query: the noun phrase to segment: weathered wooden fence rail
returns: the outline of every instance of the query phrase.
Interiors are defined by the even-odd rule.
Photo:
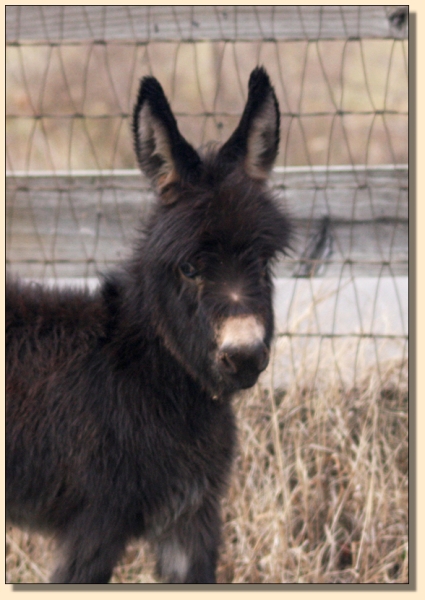
[[[147,41],[256,40],[298,40],[370,38],[407,38],[407,5],[399,8],[400,13],[397,6],[374,5],[368,6],[355,5],[339,6],[299,6],[205,6],[201,5],[175,6],[152,5],[148,6],[82,6],[78,5],[52,6],[6,6],[6,39],[8,43],[40,40],[44,42],[77,42],[83,40],[116,41],[132,43],[142,40]]]
[[[148,210],[153,195],[147,183],[136,170],[106,173],[86,172],[72,174],[31,173],[9,175],[6,179],[7,263],[23,276],[81,277],[91,275],[119,261],[130,247],[138,221]],[[274,171],[272,184],[277,196],[297,223],[292,255],[278,264],[276,274],[281,277],[299,275],[300,259],[319,231],[324,218],[329,218],[328,234],[331,246],[325,260],[324,267],[314,275],[338,276],[344,266],[346,275],[407,275],[408,263],[408,171],[406,166],[357,167],[305,167],[279,168]]]
[[[6,7],[6,41],[8,45],[114,43],[135,45],[153,42],[334,40],[379,39],[406,39],[408,34],[408,5],[288,6],[170,6],[104,5],[26,6],[10,5]],[[296,224],[292,256],[277,265],[276,274],[281,277],[311,275],[319,276],[362,275],[406,275],[408,268],[408,174],[406,166],[369,166],[276,168],[272,182],[279,199],[291,214]],[[148,208],[152,195],[145,180],[135,171],[59,173],[31,172],[15,172],[7,175],[6,246],[7,264],[16,272],[28,277],[90,277],[119,261],[129,251],[136,224]],[[324,261],[320,270],[303,260],[307,257]],[[322,241],[327,247],[318,251]]]
[[[6,184],[6,260],[11,272],[50,284],[97,285],[95,277],[129,255],[139,220],[146,214],[153,197],[147,182],[138,171],[106,171],[103,167],[135,164],[115,161],[121,138],[116,136],[114,119],[126,127],[135,95],[135,80],[152,72],[171,92],[172,103],[180,124],[192,122],[192,142],[202,127],[206,139],[225,139],[237,124],[240,107],[226,91],[238,80],[243,95],[247,76],[256,61],[264,61],[279,89],[286,148],[305,150],[290,161],[307,167],[276,167],[271,184],[297,226],[291,255],[276,265],[275,305],[277,340],[272,368],[274,387],[285,389],[312,367],[351,385],[364,364],[375,369],[379,378],[386,376],[380,366],[388,359],[408,357],[408,171],[407,150],[408,5],[274,6],[7,5],[6,10],[6,43],[9,47],[11,80],[19,92],[9,97],[6,117],[10,130]],[[210,77],[212,105],[205,105],[199,81]],[[172,98],[177,80],[183,91],[195,84],[198,91],[180,97],[180,107]],[[293,41],[299,66],[281,64]],[[326,152],[313,152],[312,135],[325,144]],[[109,146],[93,122],[109,128]],[[367,149],[353,143],[351,136],[367,142]],[[134,66],[122,71],[121,55]],[[328,98],[327,103],[310,103],[311,97]],[[66,155],[57,157],[50,154],[64,147]],[[278,164],[288,165],[289,150]],[[333,122],[330,131],[324,125],[326,119]],[[191,64],[185,62],[190,45]],[[42,157],[33,160],[35,147]],[[192,72],[187,82],[180,74]],[[374,52],[379,45],[382,53],[377,58]],[[30,170],[56,168],[54,172]],[[201,100],[190,104],[191,95]],[[98,171],[75,171],[82,167]]]

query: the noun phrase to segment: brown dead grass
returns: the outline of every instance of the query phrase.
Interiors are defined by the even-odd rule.
[[[295,381],[291,389],[270,392],[264,384],[240,396],[235,403],[239,427],[239,451],[228,496],[223,503],[224,533],[217,580],[224,583],[408,583],[408,415],[407,362],[393,361],[381,367],[380,380],[375,371],[364,371],[354,388],[343,390],[333,382],[319,381],[316,373],[311,387],[304,374],[303,381]],[[7,582],[47,582],[54,552],[54,544],[38,536],[10,529],[7,534]],[[113,582],[154,582],[154,558],[145,544],[135,542],[114,572]]]

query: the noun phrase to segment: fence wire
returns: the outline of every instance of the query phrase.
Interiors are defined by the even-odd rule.
[[[408,580],[407,531],[408,184],[408,6],[6,6],[6,258],[9,272],[50,285],[97,285],[97,276],[129,255],[137,221],[145,215],[154,197],[146,181],[137,170],[129,122],[140,78],[152,73],[163,85],[184,136],[196,147],[212,140],[225,141],[238,123],[246,99],[248,75],[257,64],[265,65],[275,88],[281,111],[280,151],[270,185],[295,222],[296,232],[292,254],[275,267],[275,305],[277,332],[271,364],[250,397],[236,405],[242,444],[229,505],[225,504],[224,554],[218,568],[218,581],[265,583],[296,582],[404,583]],[[8,581],[47,581],[49,548],[26,534],[11,532],[7,542]],[[115,571],[114,581],[154,581],[152,560],[137,545]]]
[[[55,281],[84,279],[87,283],[127,254],[134,231],[134,221],[146,212],[152,195],[136,169],[129,120],[140,77],[151,73],[160,80],[174,110],[183,135],[197,147],[210,140],[224,141],[236,126],[245,102],[248,76],[255,64],[265,64],[275,87],[281,109],[281,144],[273,180],[274,189],[297,223],[294,254],[277,268],[277,308],[279,357],[285,357],[276,373],[298,373],[309,352],[319,362],[329,355],[339,380],[346,381],[343,365],[375,362],[377,371],[382,360],[407,354],[408,211],[407,207],[408,49],[406,7],[258,7],[10,6],[6,8],[7,260],[9,269],[25,277]],[[355,381],[357,366],[348,370]]]

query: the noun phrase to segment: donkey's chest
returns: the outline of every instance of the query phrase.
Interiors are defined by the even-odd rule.
[[[187,519],[199,509],[207,496],[212,492],[211,488],[206,478],[198,476],[196,477],[189,477],[179,480],[168,481],[159,493],[156,499],[154,498],[149,510],[144,514],[145,530],[145,535],[149,538],[156,539],[169,530],[181,519]]]
[[[186,427],[179,428],[176,423],[175,431],[169,431],[162,440],[162,444],[157,445],[156,456],[149,457],[143,466],[144,474],[143,496],[142,503],[144,507],[143,514],[146,535],[156,538],[171,527],[181,518],[190,518],[207,499],[219,498],[225,490],[228,480],[234,452],[235,436],[232,416],[220,419],[220,426],[216,423],[210,423],[204,427],[202,431],[196,430],[193,423]]]

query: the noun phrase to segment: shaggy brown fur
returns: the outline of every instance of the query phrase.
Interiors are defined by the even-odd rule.
[[[182,137],[160,85],[152,76],[142,81],[133,117],[135,147],[140,166],[151,179],[159,198],[128,263],[105,277],[99,292],[52,290],[11,280],[7,283],[6,313],[7,379],[7,517],[17,525],[55,534],[62,555],[51,581],[73,583],[107,582],[129,539],[144,535],[157,549],[159,576],[170,582],[214,583],[220,532],[220,500],[225,491],[235,447],[235,424],[230,401],[235,391],[253,385],[267,364],[273,329],[271,260],[288,245],[289,225],[266,188],[265,180],[278,151],[279,113],[274,91],[264,70],[257,67],[251,75],[248,100],[238,128],[221,149],[202,157]]]

